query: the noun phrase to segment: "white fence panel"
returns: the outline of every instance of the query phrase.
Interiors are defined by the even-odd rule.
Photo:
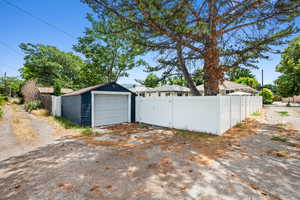
[[[55,116],[61,117],[61,96],[52,96],[52,115]]]
[[[189,130],[212,133],[213,134],[221,134],[243,120],[252,113],[262,108],[262,98],[259,96],[202,96],[200,97],[151,97],[145,98],[141,97],[137,97],[136,102],[136,121],[144,123],[156,125],[173,128]]]
[[[219,108],[218,103],[218,99],[214,97],[206,96],[208,97],[174,97],[173,108],[173,127],[179,129],[198,131],[218,134],[219,130],[219,126],[216,126],[216,121],[219,121],[218,114],[218,110]]]

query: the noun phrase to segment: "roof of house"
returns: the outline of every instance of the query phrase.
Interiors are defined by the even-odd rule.
[[[190,90],[189,88],[177,85],[164,85],[162,86],[150,89],[148,90],[151,92],[189,92]]]
[[[234,82],[230,81],[224,80],[222,84],[220,84],[220,88],[218,89],[223,90],[240,90],[250,92],[256,92],[258,91],[248,86]],[[203,84],[198,86],[197,85],[197,89],[200,91],[204,91],[204,86]]]
[[[127,90],[129,91],[131,91],[126,88],[120,85],[115,82],[107,82],[109,83],[99,84],[97,85],[84,88],[81,89],[67,94],[63,96],[73,96],[80,95],[84,93],[100,87],[112,84],[116,84],[120,86],[121,87],[122,87]]]
[[[135,87],[130,89],[131,91],[136,93],[137,92],[145,92],[151,90],[149,89],[153,89],[148,87],[142,86],[137,86],[139,87]]]
[[[38,87],[39,92],[42,94],[50,94],[54,93],[54,89],[50,87]],[[61,88],[61,93],[63,94],[67,94],[73,92],[73,90],[71,89],[65,88]]]

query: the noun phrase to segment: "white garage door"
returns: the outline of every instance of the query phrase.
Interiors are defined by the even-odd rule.
[[[121,95],[99,94],[95,94],[94,99],[94,126],[108,125],[112,124],[116,124],[126,122],[128,122],[128,95]]]

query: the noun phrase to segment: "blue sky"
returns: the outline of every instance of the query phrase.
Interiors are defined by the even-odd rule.
[[[84,30],[89,24],[85,18],[87,12],[92,12],[89,8],[78,0],[7,0],[52,24],[69,33],[75,37],[75,38],[71,38],[49,26],[29,16],[6,4],[0,0],[0,67],[0,76],[5,72],[10,76],[15,76],[19,75],[18,70],[23,65],[23,54],[18,47],[19,44],[23,42],[38,43],[57,46],[60,50],[68,51],[72,51],[72,45],[76,43],[76,38],[81,36]],[[265,83],[272,83],[278,75],[275,71],[275,66],[280,62],[280,55],[271,55],[269,60],[260,60],[259,66],[264,68],[265,76]],[[134,83],[134,79],[143,79],[147,74],[143,72],[143,69],[135,69],[130,71],[130,76],[119,80],[120,83]],[[259,81],[261,80],[261,71],[253,69],[253,72]],[[147,61],[153,62],[152,57],[147,57]]]

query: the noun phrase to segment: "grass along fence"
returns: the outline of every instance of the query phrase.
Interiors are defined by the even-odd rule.
[[[262,100],[261,96],[200,96],[194,97],[190,96],[186,97],[174,97],[149,97],[145,98],[141,97],[136,97],[136,121],[138,122],[172,128],[203,132],[220,135],[246,118],[252,113],[256,112],[262,108]]]

